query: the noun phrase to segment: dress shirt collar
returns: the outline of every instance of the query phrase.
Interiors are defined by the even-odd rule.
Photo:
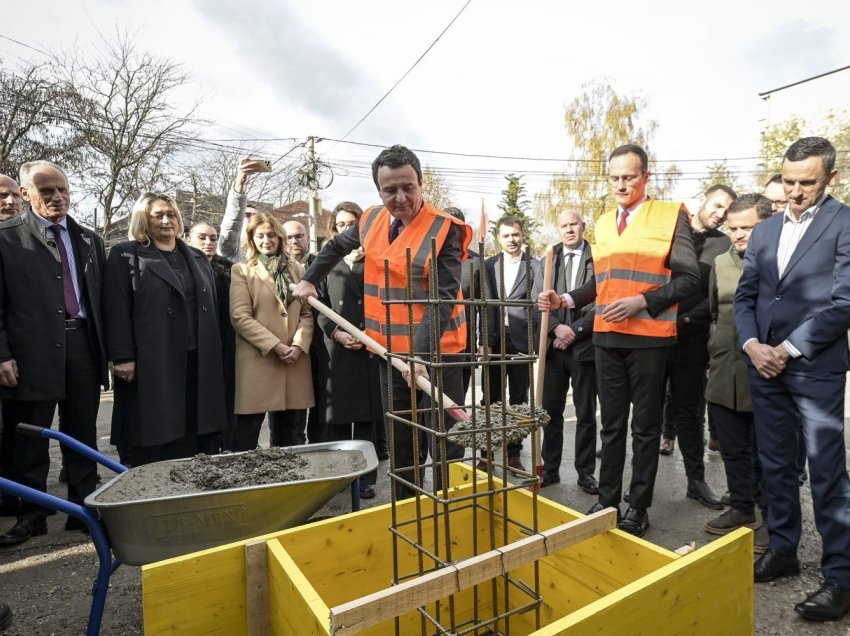
[[[580,257],[583,253],[585,245],[584,240],[576,248],[572,249],[568,248],[567,246],[562,243],[563,256],[566,258],[568,254],[574,254],[576,257]]]
[[[787,222],[795,223],[810,220],[815,216],[824,202],[828,194],[824,193],[817,203],[804,211],[800,216],[799,221],[795,219],[790,209],[790,202],[788,205],[783,215],[783,225]]]
[[[35,219],[37,219],[45,228],[49,228],[56,224],[52,221],[42,217],[33,211],[31,213]],[[63,218],[57,223],[67,231],[67,216],[63,216]]]
[[[625,211],[629,213],[630,215],[636,212],[641,205],[649,198],[646,194],[641,199],[628,208],[624,208],[618,204],[617,208],[618,210],[618,216]]]
[[[518,256],[514,257],[510,256],[505,252],[503,252],[503,258],[505,263],[513,265],[520,263],[522,259],[523,254],[521,251]]]

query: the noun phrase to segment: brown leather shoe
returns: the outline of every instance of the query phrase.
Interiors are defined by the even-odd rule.
[[[509,457],[508,460],[507,465],[512,475],[519,477],[524,477],[525,475],[519,473],[527,473],[527,470],[522,463],[520,457]]]

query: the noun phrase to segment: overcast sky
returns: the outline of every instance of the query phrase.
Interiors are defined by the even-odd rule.
[[[593,79],[607,79],[620,94],[640,94],[648,103],[642,115],[659,123],[652,149],[660,161],[731,158],[731,164],[753,171],[761,129],[795,112],[810,118],[850,104],[850,70],[762,100],[759,93],[850,64],[850,1],[836,0],[688,3],[679,1],[631,2],[594,2],[473,0],[433,49],[347,141],[384,145],[403,143],[415,148],[445,152],[536,158],[562,158],[570,156],[563,124],[564,107]],[[102,1],[5,2],[0,34],[54,52],[75,44],[84,49],[96,45],[100,33],[110,36],[118,29],[134,33],[139,46],[183,63],[194,78],[182,98],[202,98],[202,115],[215,123],[203,135],[216,139],[269,137],[302,139],[310,135],[339,139],[361,118],[428,47],[467,0],[416,2],[317,0]],[[565,167],[563,163],[459,157],[422,152],[422,162],[446,173],[458,204],[468,211],[478,211],[482,197],[494,212],[507,172],[524,173],[531,194],[546,187],[548,173]],[[334,185],[321,193],[326,208],[345,198],[367,205],[377,202],[367,167],[378,149],[328,141],[318,144],[319,155],[336,167]],[[693,197],[704,162],[686,162],[677,196]],[[9,62],[39,54],[0,38],[0,55]],[[289,142],[266,143],[262,149],[275,159],[289,150]]]

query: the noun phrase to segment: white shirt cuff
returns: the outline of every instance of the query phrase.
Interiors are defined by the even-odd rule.
[[[758,342],[758,338],[750,338],[743,344],[742,349],[745,353],[746,351],[746,347],[752,342]]]
[[[802,355],[800,351],[795,347],[786,339],[782,343],[782,344],[788,352],[792,358],[798,358]]]
[[[570,294],[566,293],[565,293],[560,296],[560,297],[567,307],[571,309],[575,307],[575,303]]]

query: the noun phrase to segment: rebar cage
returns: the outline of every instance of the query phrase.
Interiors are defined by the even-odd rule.
[[[431,395],[417,401],[417,389],[410,387],[410,409],[396,410],[393,398],[393,367],[387,364],[386,385],[388,404],[392,520],[390,530],[393,537],[393,585],[445,568],[452,563],[506,546],[518,537],[538,533],[537,504],[538,482],[534,467],[541,464],[539,443],[532,443],[532,469],[523,471],[508,468],[507,435],[509,431],[540,435],[539,404],[535,404],[534,347],[534,323],[536,304],[532,296],[533,276],[530,258],[524,259],[526,287],[525,300],[506,300],[504,267],[498,267],[497,299],[489,299],[483,241],[477,257],[462,264],[469,273],[469,288],[462,290],[468,335],[467,351],[461,354],[442,352],[439,310],[461,303],[455,298],[440,298],[436,239],[432,238],[427,279],[413,279],[410,247],[406,253],[406,297],[402,300],[389,298],[389,262],[385,261],[386,334],[391,332],[390,304],[407,304],[407,333],[410,344],[419,325],[414,323],[413,304],[425,305],[429,334],[429,352],[394,352],[388,346],[388,356],[403,360],[413,378],[415,363],[426,367],[432,383]],[[420,608],[420,634],[511,634],[511,616],[534,610],[536,626],[540,626],[541,593],[538,564],[534,562],[532,582],[505,573],[484,584],[474,586],[462,609],[452,596]],[[444,373],[452,366],[471,375],[469,391],[458,403],[471,420],[462,431],[455,431],[443,403]],[[517,306],[527,313],[527,354],[506,353],[506,310]],[[529,381],[528,409],[511,409],[507,393],[507,366],[525,365]],[[447,488],[449,463],[473,461],[473,484],[471,494],[453,497]],[[510,516],[508,491],[529,487],[533,494],[532,526]],[[399,466],[394,440],[401,427],[408,427],[412,435],[413,466]],[[415,496],[415,517],[403,519],[396,514],[400,490]],[[472,553],[453,554],[453,538],[457,532],[472,533]],[[418,567],[415,571],[399,571],[399,550],[416,550]],[[489,351],[491,329],[499,331],[499,351]],[[516,483],[494,479],[494,469],[507,478],[509,470],[520,479]],[[489,378],[498,372],[499,396],[491,395]],[[458,453],[455,438],[473,451],[471,457]],[[482,449],[481,465],[474,449]],[[400,634],[400,622],[396,619],[395,632]],[[421,449],[430,449],[431,461]],[[479,354],[475,344],[485,344]],[[490,324],[495,316],[499,324]]]

